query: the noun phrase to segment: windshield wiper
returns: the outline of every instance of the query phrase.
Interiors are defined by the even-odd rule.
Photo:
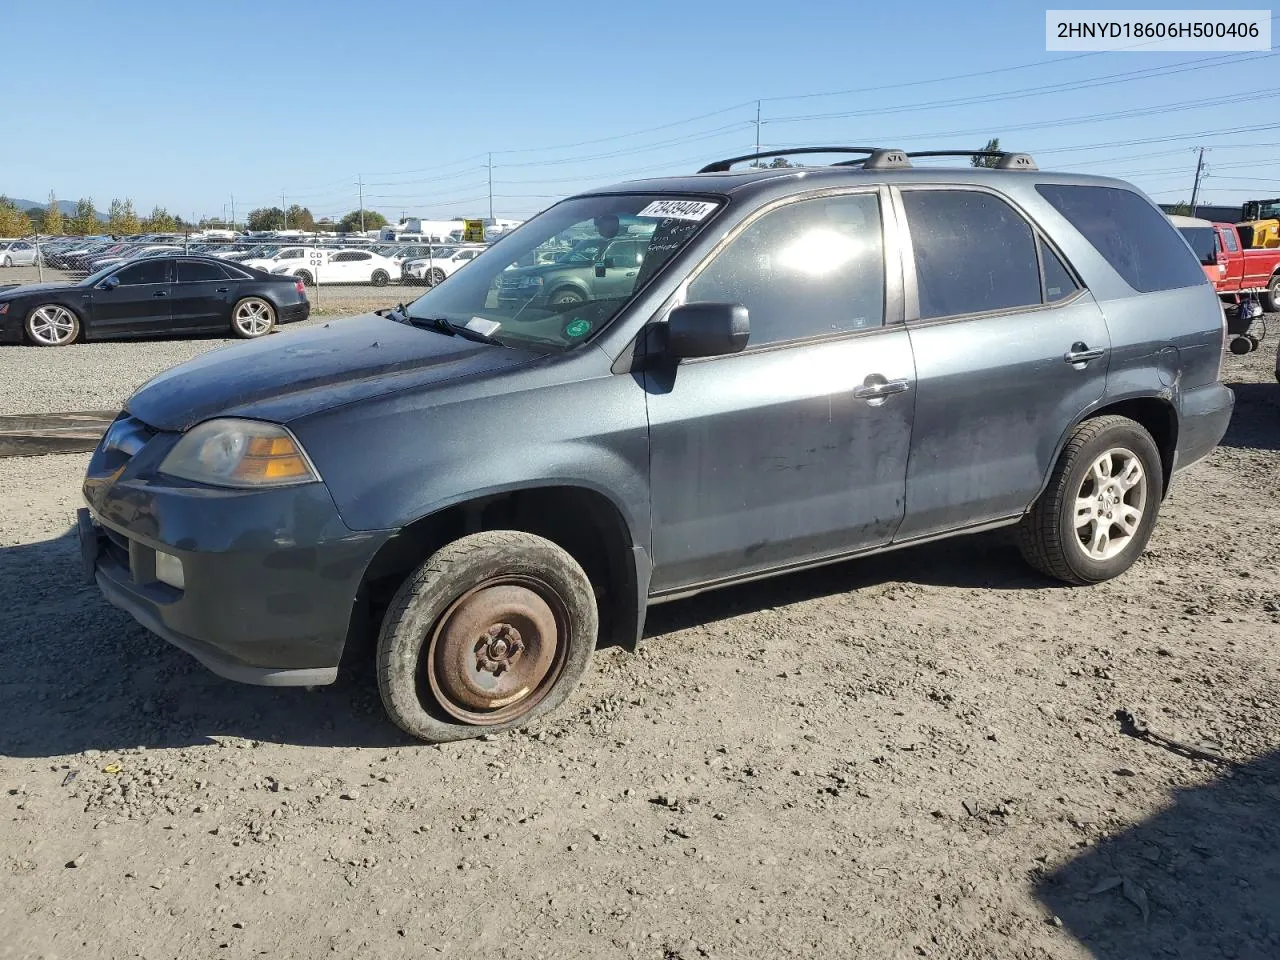
[[[457,324],[443,317],[420,318],[410,316],[404,311],[407,321],[412,325],[479,342],[495,345],[506,346],[501,341],[489,335],[480,332],[463,325]]]

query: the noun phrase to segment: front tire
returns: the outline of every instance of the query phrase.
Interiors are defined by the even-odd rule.
[[[257,297],[248,297],[237,302],[232,311],[232,330],[235,335],[243,339],[256,339],[267,335],[274,329],[276,322],[276,314],[272,305],[264,299]]]
[[[541,537],[519,531],[489,531],[466,536],[439,549],[400,586],[385,617],[378,640],[377,673],[380,693],[389,717],[404,731],[425,742],[438,743],[466,739],[520,727],[560,706],[585,673],[597,640],[598,615],[592,586],[580,565],[564,549]]]
[[[550,301],[553,305],[574,305],[586,302],[586,298],[578,291],[572,288],[565,288],[552,294]]]
[[[1152,533],[1163,491],[1163,469],[1159,451],[1150,434],[1140,424],[1123,416],[1107,415],[1085,421],[1074,430],[1056,464],[1047,488],[1017,528],[1019,548],[1029,564],[1045,575],[1075,585],[1091,584],[1114,578],[1127,570],[1140,557]]]
[[[435,286],[442,282],[447,277],[441,268],[431,268],[427,275],[426,279],[428,286]]]
[[[12,258],[6,255],[3,260],[3,264],[2,264],[4,268],[9,268],[13,266]]]
[[[1280,311],[1280,273],[1276,273],[1271,279],[1266,290],[1260,297],[1264,309],[1268,312],[1275,312]]]
[[[24,328],[28,341],[37,346],[65,346],[75,342],[80,337],[81,325],[79,317],[67,307],[57,304],[46,304],[35,308],[27,315]]]

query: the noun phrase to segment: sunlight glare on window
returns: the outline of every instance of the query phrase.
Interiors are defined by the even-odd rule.
[[[857,239],[828,228],[816,228],[808,230],[782,248],[776,255],[776,262],[781,268],[817,277],[824,276],[836,271],[855,258],[860,252],[862,245]]]

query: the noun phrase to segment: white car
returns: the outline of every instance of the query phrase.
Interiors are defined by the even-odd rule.
[[[409,261],[402,266],[402,280],[407,283],[423,283],[434,286],[463,267],[485,250],[484,246],[469,246],[451,250],[445,250],[434,256]]]
[[[276,274],[287,274],[302,280],[305,285],[351,284],[366,283],[376,286],[384,286],[399,273],[398,266],[390,259],[365,250],[346,250],[331,251],[314,251],[317,255],[295,265],[285,264],[274,267],[270,272]]]
[[[243,265],[273,273],[277,266],[302,266],[321,255],[317,249],[301,247],[283,247],[271,256],[252,256],[238,260]]]
[[[0,266],[4,267],[23,266],[29,266],[34,264],[36,259],[36,249],[34,244],[25,240],[14,240],[12,241],[0,241]]]

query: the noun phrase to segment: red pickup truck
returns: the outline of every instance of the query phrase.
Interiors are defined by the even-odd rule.
[[[1229,304],[1238,304],[1244,295],[1257,295],[1268,312],[1280,312],[1280,249],[1245,249],[1235,225],[1180,216],[1169,216],[1170,220],[1185,238],[1204,266],[1205,272],[1222,299]]]

